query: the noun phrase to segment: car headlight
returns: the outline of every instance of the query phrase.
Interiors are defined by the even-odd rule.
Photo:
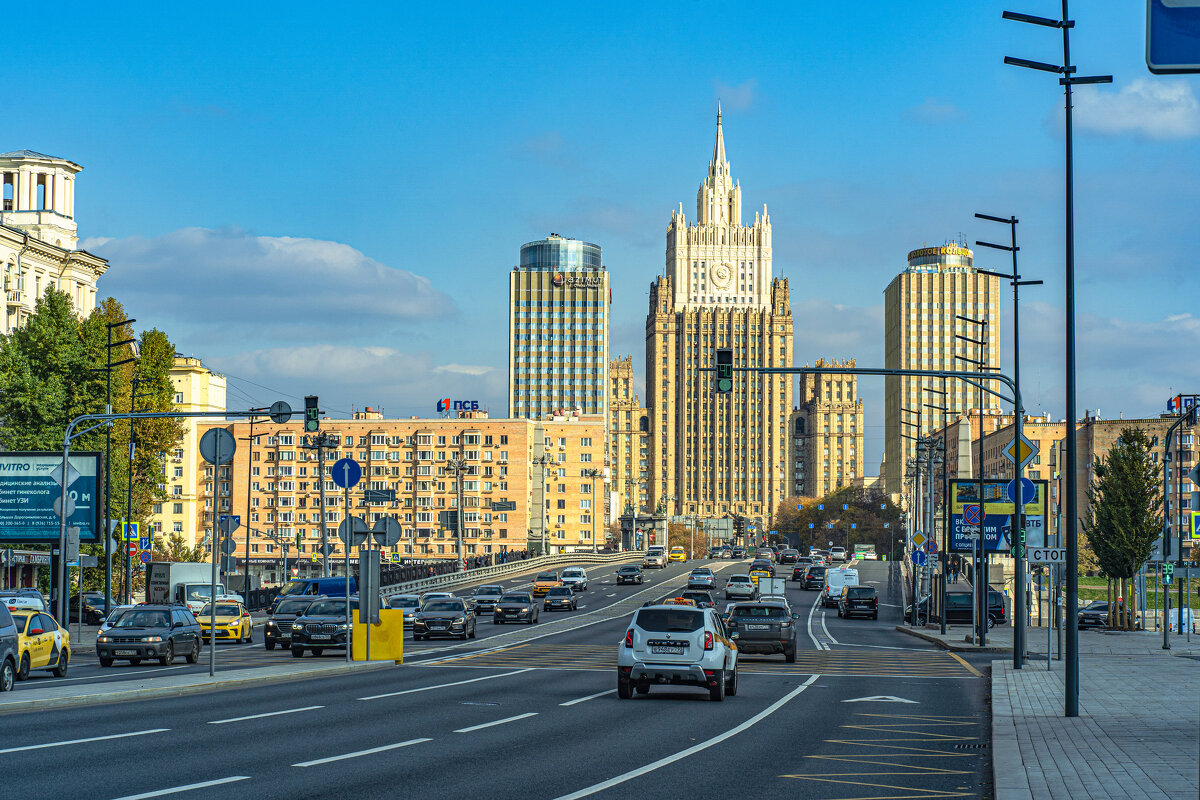
[[[521,612],[530,612],[533,610],[532,607],[524,607]]]
[[[97,640],[97,641],[102,643],[106,643],[110,641],[110,638],[107,636],[99,636]]]
[[[465,617],[460,617],[453,620],[452,624],[459,625],[465,624]]]
[[[291,627],[292,631],[303,631],[303,625],[301,624],[297,624],[293,623]]]
[[[142,637],[141,641],[149,643],[158,643],[162,641],[162,636],[148,636],[146,637]]]
[[[347,628],[348,627],[346,623],[340,623],[338,627],[342,630],[346,630]]]

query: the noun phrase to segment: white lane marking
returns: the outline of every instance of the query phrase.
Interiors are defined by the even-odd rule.
[[[334,756],[293,764],[292,767],[310,767],[352,758],[370,755],[430,741],[430,738],[419,738],[402,742]]]
[[[567,707],[606,695],[616,693],[616,688],[604,691],[558,704],[561,706]]]
[[[757,714],[731,729],[710,739],[641,767],[569,794],[561,796],[555,800],[576,800],[605,790],[671,764],[723,742],[748,729],[772,714],[813,684],[821,676],[813,675],[802,684]]]
[[[250,779],[250,776],[231,776],[229,777],[175,787],[116,798],[116,800],[146,800],[153,798],[226,784]]]
[[[883,702],[913,704],[918,704],[918,701],[903,698],[896,696],[869,696],[842,700],[843,703],[864,702]]]
[[[85,743],[145,735],[166,732],[171,729],[150,729],[134,732],[85,738],[40,744],[36,745],[30,745],[0,749],[0,754],[4,754]]]
[[[250,720],[315,710],[325,708],[321,705],[311,706],[263,713],[208,722],[208,724],[223,724]]]
[[[614,593],[607,594],[606,597],[612,597],[616,596],[616,595],[615,591]]]
[[[373,700],[450,687],[519,674],[530,671],[534,668],[524,668],[519,670],[471,679],[430,686],[421,687],[394,692],[358,698],[360,700],[368,701]]]
[[[813,616],[820,598],[819,594],[817,599],[811,606],[807,621],[806,630],[816,649],[821,650],[827,649],[817,638],[813,632],[812,626]]]
[[[503,719],[455,730],[454,733],[467,733],[507,723],[516,721],[537,715],[537,712],[528,712],[526,713]]]
[[[830,634],[826,624],[826,613],[823,609],[821,617],[821,626],[825,636],[834,644],[841,644]],[[829,649],[827,645],[827,649]]]

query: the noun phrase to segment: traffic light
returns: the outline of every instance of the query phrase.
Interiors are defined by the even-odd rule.
[[[314,433],[319,431],[319,405],[317,396],[305,396],[305,406],[304,429],[306,433]]]
[[[719,394],[732,392],[733,386],[733,349],[722,348],[715,351],[716,363],[716,379],[715,392]]]

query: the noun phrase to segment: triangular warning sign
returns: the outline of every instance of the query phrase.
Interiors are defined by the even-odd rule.
[[[897,703],[918,704],[918,701],[911,700],[894,696],[870,696],[843,700],[844,703],[855,702],[888,702]]]

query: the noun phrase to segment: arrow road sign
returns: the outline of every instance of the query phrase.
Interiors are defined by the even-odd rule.
[[[915,566],[923,566],[926,562],[926,553],[922,550],[914,550],[912,553],[912,561]]]
[[[144,550],[150,550],[150,536],[139,536],[139,549]]]
[[[332,480],[337,486],[344,489],[352,488],[360,481],[362,474],[361,466],[354,460],[350,458],[343,458],[335,462],[331,470]]]
[[[1036,498],[1036,487],[1032,480],[1022,477],[1021,480],[1021,502],[1026,505],[1033,503]],[[1011,502],[1016,502],[1017,488],[1017,480],[1010,481],[1006,488],[1006,497]]]
[[[219,520],[219,528],[222,533],[231,534],[240,527],[240,515],[220,515]]]

